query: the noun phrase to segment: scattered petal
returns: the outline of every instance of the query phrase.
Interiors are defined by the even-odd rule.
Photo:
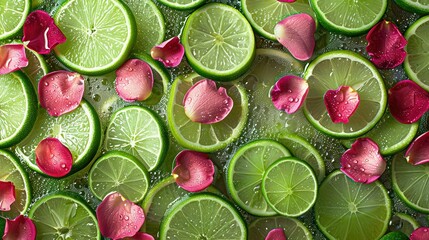
[[[407,54],[404,49],[407,43],[406,40],[397,27],[393,22],[383,20],[375,25],[368,33],[366,37],[368,44],[366,49],[371,58],[371,60],[378,68],[385,69],[389,69],[394,68],[398,66],[403,63]]]
[[[209,158],[207,154],[189,150],[184,150],[176,156],[176,165],[172,172],[177,184],[184,189],[190,192],[197,192],[203,190],[209,186],[213,182],[213,178],[215,171],[213,162]]]
[[[12,205],[15,201],[16,200],[15,193],[15,187],[13,183],[12,182],[8,182],[0,181],[0,211],[10,211],[11,204]]]
[[[280,2],[292,3],[296,1],[297,0],[277,0]]]
[[[352,88],[348,86],[341,86],[336,90],[329,90],[325,93],[324,98],[324,102],[331,120],[335,123],[348,123],[350,118],[356,110],[360,102],[360,99],[357,91]]]
[[[265,238],[265,240],[287,240],[287,238],[286,236],[283,228],[275,228],[270,231]]]
[[[369,138],[358,138],[346,152],[342,155],[341,160],[341,171],[356,182],[359,182],[367,184],[371,183],[377,180],[382,174],[386,168],[386,163],[379,151],[378,145]]]
[[[180,42],[179,38],[176,36],[156,46],[151,49],[151,54],[152,58],[159,61],[163,63],[165,67],[169,68],[176,67],[181,63],[185,51],[183,46]]]
[[[139,232],[137,232],[134,236],[130,237],[122,238],[122,240],[155,240],[155,238],[151,235],[147,233]]]
[[[39,143],[35,150],[36,159],[36,163],[42,172],[52,177],[62,177],[68,174],[72,167],[73,162],[73,158],[71,153],[69,149],[64,145],[56,138],[46,138]]]
[[[229,114],[233,107],[233,99],[227,95],[227,92],[225,88],[221,87],[218,90],[214,81],[205,79],[194,84],[187,92],[184,97],[183,102],[185,113],[193,122],[197,122],[206,124],[210,124],[219,122],[223,120]]]
[[[47,13],[41,10],[36,10],[28,15],[23,27],[23,32],[24,34],[22,40],[24,42],[28,42],[27,47],[41,54],[49,54],[51,50],[57,45],[66,42],[66,37],[56,25],[52,17]]]
[[[46,109],[49,114],[56,117],[61,115],[72,111],[79,106],[83,96],[84,92],[84,78],[80,74],[63,70],[51,72],[40,79],[38,86],[39,100],[42,107]]]
[[[28,60],[26,56],[24,44],[7,44],[5,45],[0,46],[0,75],[9,73],[25,67],[28,66]]]
[[[34,240],[36,237],[36,228],[34,224],[30,218],[25,217],[21,215],[12,220],[6,219],[6,223],[3,238],[3,240]]]
[[[309,86],[306,80],[299,77],[290,75],[291,76],[285,76],[278,80],[272,89],[270,95],[271,95],[271,99],[274,105],[277,109],[282,110],[289,114],[295,113],[302,105],[307,95],[309,90]]]
[[[388,101],[389,105],[389,109],[393,117],[398,121],[405,124],[409,124],[417,122],[429,108],[429,93],[427,92],[417,84],[410,80],[404,80],[395,84],[389,91],[389,96]]]
[[[421,135],[412,142],[408,148],[405,154],[405,156],[408,162],[414,165],[418,165],[423,164],[429,162],[429,132],[427,132]]]
[[[279,42],[297,59],[302,61],[306,61],[312,57],[315,46],[315,39],[314,35],[316,30],[316,24],[313,18],[310,15],[303,13],[292,15],[287,17],[278,23],[277,24],[274,29],[274,34]]]
[[[142,208],[131,201],[126,199],[118,192],[114,192],[106,196],[96,210],[96,213],[100,231],[103,236],[108,238],[117,239],[134,236],[142,226],[145,220],[145,216]]]
[[[119,96],[125,101],[130,102],[139,101],[143,101],[147,99],[151,94],[154,82],[152,69],[149,64],[139,59],[130,59],[119,68],[116,72],[115,89]]]
[[[412,232],[410,236],[410,240],[428,240],[429,238],[429,227],[419,227]]]

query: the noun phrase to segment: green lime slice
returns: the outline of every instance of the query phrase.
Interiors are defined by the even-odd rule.
[[[41,55],[34,51],[27,48],[25,50],[27,59],[29,63],[27,67],[21,69],[23,73],[25,73],[33,85],[36,92],[37,92],[38,87],[38,83],[41,78],[49,72],[49,70],[46,62],[42,55]]]
[[[179,76],[173,83],[171,87],[167,109],[167,118],[170,129],[173,135],[180,145],[186,148],[202,152],[211,152],[222,149],[239,137],[244,128],[247,121],[248,107],[248,99],[245,89],[238,84],[223,83],[221,86],[227,89],[227,94],[233,99],[234,105],[231,111],[225,119],[217,123],[211,124],[203,124],[191,121],[186,115],[182,104],[185,94],[191,86],[203,78],[196,73],[184,76]]]
[[[389,224],[389,230],[394,231],[399,231],[406,234],[408,236],[410,236],[413,231],[419,227],[420,227],[420,224],[414,218],[407,214],[401,213],[395,213],[392,217]]]
[[[30,10],[31,6],[31,0],[2,0],[0,3],[0,40],[8,38],[18,33],[22,27]]]
[[[145,196],[149,188],[150,181],[148,172],[141,162],[136,158],[126,153],[117,151],[111,151],[98,158],[92,167],[88,175],[88,185],[92,192],[98,199],[103,200],[106,195],[112,192],[118,192],[127,199],[128,199],[134,202],[140,202]]]
[[[283,157],[290,156],[289,152],[284,146],[277,142],[272,140],[258,140],[246,144],[239,149],[237,151],[229,162],[227,170],[227,184],[228,190],[233,200],[242,208],[251,214],[259,216],[271,216],[277,214],[268,204],[264,198],[261,189],[262,178],[268,167],[277,160]]]
[[[323,26],[329,30],[341,33],[347,35],[359,35],[365,33],[383,17],[387,7],[387,0],[365,0],[343,1],[310,0],[310,3],[318,19]]]
[[[30,168],[37,172],[42,173],[36,164],[34,151],[39,143],[39,142],[48,137],[58,138],[70,151],[73,157],[73,165],[70,174],[75,172],[83,168],[90,162],[97,152],[100,145],[101,137],[101,130],[98,117],[92,106],[86,101],[82,99],[80,106],[73,111],[58,117],[53,117],[49,115],[45,109],[39,108],[37,119],[31,132],[25,139],[16,146],[15,152],[20,159],[27,163]]]
[[[112,116],[105,135],[105,150],[119,150],[130,154],[137,158],[146,168],[149,171],[156,169],[164,159],[165,156],[168,149],[168,138],[162,122],[156,114],[147,108],[139,106],[127,106],[116,111]]]
[[[421,14],[425,14],[429,13],[429,0],[395,0],[395,1],[399,6],[408,11],[413,12],[419,13]]]
[[[0,150],[0,163],[2,167],[0,169],[0,181],[11,182],[14,184],[15,190],[15,202],[11,206],[10,211],[0,211],[0,216],[7,218],[13,219],[19,215],[24,214],[28,208],[31,201],[31,190],[27,174],[21,165],[18,158],[12,153],[6,150]]]
[[[355,182],[338,170],[327,176],[319,188],[319,192],[315,207],[315,216],[316,222],[320,230],[330,239],[341,239],[345,240],[366,239],[379,239],[386,232],[391,215],[391,201],[385,188],[381,183],[377,181],[370,184],[364,184]]]
[[[198,7],[206,2],[205,0],[159,0],[159,2],[165,5],[174,9],[181,10],[185,10],[192,9]]]
[[[215,195],[206,193],[201,193],[189,197],[172,206],[171,211],[166,214],[161,224],[160,233],[160,239],[167,239],[184,240],[195,239],[216,240],[220,239],[239,240],[247,240],[247,228],[242,218],[236,209],[225,200]]]
[[[250,67],[254,58],[255,52],[255,39],[252,28],[243,15],[237,10],[231,6],[219,3],[207,4],[193,12],[188,18],[183,29],[181,39],[188,62],[196,72],[205,77],[219,81],[226,81],[233,80],[247,71]]]
[[[383,80],[377,69],[373,64],[363,57],[353,52],[345,50],[339,50],[326,53],[321,55],[311,62],[306,71],[304,77],[307,81],[309,85],[309,90],[304,107],[304,111],[308,120],[312,123],[314,127],[323,132],[334,137],[343,138],[350,138],[359,136],[370,130],[381,118],[385,111],[387,100],[387,95]],[[324,94],[329,90],[336,90],[341,86],[349,86],[358,92],[360,99],[360,103],[357,109],[347,124],[339,123],[333,123],[327,112],[324,102]]]
[[[273,217],[258,218],[252,221],[248,227],[249,234],[249,240],[259,240],[264,239],[271,230],[277,228],[283,228],[288,240],[313,240],[312,234],[304,224],[300,221],[296,219],[282,216],[275,216]]]
[[[66,0],[54,15],[55,22],[67,38],[66,42],[57,46],[54,50],[57,57],[61,62],[69,68],[80,73],[91,75],[100,75],[114,70],[120,66],[127,58],[134,45],[136,36],[136,24],[133,15],[129,9],[122,1],[116,0]]]
[[[70,196],[62,193],[45,196],[34,203],[30,210],[29,215],[36,227],[37,231],[37,239],[79,239],[96,240],[101,239],[101,235],[98,229],[98,222],[92,210],[86,205],[85,201],[77,196]]]

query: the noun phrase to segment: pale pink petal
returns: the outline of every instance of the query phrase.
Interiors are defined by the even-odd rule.
[[[357,91],[352,88],[348,86],[341,86],[336,90],[329,90],[325,93],[324,98],[324,102],[331,120],[335,123],[348,123],[350,118],[356,110],[360,102],[360,99]]]
[[[143,101],[147,99],[151,94],[154,82],[152,69],[147,63],[139,59],[130,59],[119,68],[116,72],[115,89],[119,96],[125,101],[130,102],[139,101]]]
[[[414,165],[418,165],[423,164],[429,162],[429,132],[427,132],[421,135],[412,142],[408,148],[405,154],[405,156],[408,162]]]
[[[227,92],[225,88],[221,87],[218,90],[214,81],[205,79],[194,84],[187,92],[184,97],[183,102],[185,113],[193,122],[197,122],[206,124],[210,124],[219,122],[223,120],[229,114],[233,107],[233,99],[227,95]]]
[[[272,229],[267,235],[265,238],[265,240],[287,240],[287,238],[283,228],[275,228],[277,229]]]
[[[34,240],[36,237],[36,228],[34,224],[30,218],[25,217],[22,215],[19,216],[13,220],[6,219],[6,223],[3,238],[3,240]]]
[[[67,175],[70,171],[72,167],[73,162],[73,158],[71,153],[69,149],[64,145],[56,138],[46,138],[39,143],[35,150],[36,159],[36,163],[42,172],[52,177],[58,178]]]
[[[28,66],[28,60],[26,56],[24,44],[7,44],[5,45],[0,46],[0,75],[10,73],[25,67]]]
[[[0,211],[10,211],[10,206],[14,203],[16,199],[15,194],[15,187],[13,183],[12,182],[8,182],[0,181]]]
[[[139,232],[137,232],[134,236],[130,237],[122,238],[122,240],[155,240],[155,238],[151,235],[147,233]]]
[[[159,61],[163,63],[165,67],[169,68],[176,67],[181,63],[185,51],[183,45],[180,43],[180,39],[176,36],[156,46],[151,49],[151,54],[152,58]]]
[[[429,227],[419,227],[412,232],[410,236],[410,240],[429,240]]]
[[[296,1],[297,0],[278,0],[279,2],[283,2],[292,3]]]
[[[295,113],[302,105],[307,95],[309,90],[309,86],[306,80],[296,76],[288,75],[290,76],[285,76],[278,80],[272,89],[270,95],[271,95],[271,99],[274,105],[277,109],[282,110],[289,114]]]

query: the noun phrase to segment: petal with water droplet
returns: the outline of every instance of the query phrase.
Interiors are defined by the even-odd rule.
[[[118,95],[125,101],[129,102],[140,101],[144,101],[151,95],[154,81],[153,77],[153,73],[151,68],[149,64],[139,59],[130,59],[119,68],[116,72],[115,88]]]
[[[283,228],[275,228],[270,231],[265,238],[265,240],[287,240],[287,238]]]
[[[25,67],[28,66],[28,60],[26,56],[24,44],[7,44],[5,45],[0,46],[0,75],[10,73]]]
[[[183,58],[184,54],[185,51],[183,46],[180,42],[180,39],[176,36],[156,46],[151,49],[151,54],[152,58],[159,61],[163,63],[165,67],[169,68],[176,67],[180,64]]]
[[[73,162],[73,158],[71,152],[66,146],[62,144],[60,140],[56,138],[46,138],[39,143],[35,150],[36,159],[36,163],[42,172],[52,177],[58,178],[67,175],[70,171],[72,167]]]
[[[348,123],[350,118],[356,110],[360,102],[360,99],[357,91],[352,88],[348,86],[341,86],[335,90],[329,90],[325,93],[324,98],[324,102],[331,120],[335,123]]]
[[[306,80],[296,76],[288,75],[290,76],[285,76],[278,80],[272,89],[270,93],[272,102],[277,109],[282,110],[289,114],[295,113],[302,105],[307,95],[309,90],[309,86]]]
[[[34,224],[31,219],[22,215],[17,216],[14,220],[6,219],[6,223],[3,238],[3,240],[34,240],[36,237],[36,228]]]
[[[412,232],[410,236],[410,240],[428,240],[429,238],[429,227],[419,227]]]
[[[423,164],[429,162],[429,132],[427,132],[421,135],[412,142],[408,148],[405,154],[405,156],[408,162],[414,165],[418,165]]]
[[[139,232],[137,232],[134,236],[130,237],[123,238],[120,240],[155,240],[155,238],[151,235],[147,233]]]
[[[0,211],[10,211],[10,206],[14,203],[16,199],[15,194],[15,187],[13,183],[11,182],[4,181],[0,181]]]

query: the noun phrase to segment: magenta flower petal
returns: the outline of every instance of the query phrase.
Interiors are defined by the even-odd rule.
[[[390,112],[395,119],[402,123],[407,124],[413,123],[418,121],[429,108],[429,93],[427,92],[417,84],[410,80],[404,80],[395,84],[389,91],[389,96],[388,100]]]
[[[265,240],[287,240],[287,238],[283,229],[284,228],[275,228],[270,231],[265,238]]]
[[[78,107],[82,99],[84,92],[84,78],[80,74],[66,71],[64,69],[59,71],[51,72],[40,79],[38,86],[39,100],[42,107],[46,109],[49,114],[56,117],[61,115],[72,111]]]
[[[155,239],[152,235],[145,233],[141,232],[137,232],[134,236],[130,237],[122,238],[122,240],[155,240]]]
[[[131,201],[124,198],[120,193],[115,192],[106,196],[96,210],[96,213],[100,231],[103,236],[108,238],[117,239],[134,236],[142,226],[145,220],[145,215],[142,208]]]
[[[0,46],[0,75],[9,73],[25,67],[28,66],[28,60],[26,56],[24,44],[7,44],[5,45]]]
[[[34,240],[36,237],[36,228],[34,224],[30,218],[25,217],[21,215],[12,220],[6,219],[6,223],[3,238],[3,240]]]
[[[213,182],[213,178],[215,170],[213,162],[210,160],[207,154],[189,150],[184,150],[176,156],[176,165],[172,172],[177,184],[184,189],[190,192],[197,192],[203,190],[209,186]]]
[[[297,0],[278,0],[279,2],[283,2],[292,3],[296,1]]]
[[[46,138],[39,143],[35,150],[36,159],[36,163],[42,172],[52,177],[62,177],[68,174],[72,167],[73,162],[73,158],[71,153],[69,149],[65,146],[56,138]]]
[[[427,132],[421,135],[412,142],[408,148],[405,154],[405,156],[408,162],[414,165],[418,165],[423,164],[429,162],[429,132]]]
[[[314,35],[316,30],[316,24],[313,18],[310,15],[303,13],[292,15],[287,17],[278,23],[277,24],[274,29],[274,34],[279,42],[297,59],[303,61],[310,59],[313,53],[315,46],[315,39]]]
[[[125,101],[130,102],[139,101],[143,101],[147,99],[151,94],[154,82],[152,69],[147,63],[139,59],[130,59],[119,68],[116,72],[115,89],[119,96]]]
[[[223,120],[229,114],[233,107],[233,99],[227,95],[227,92],[225,88],[221,87],[218,90],[214,81],[205,79],[194,84],[187,92],[184,97],[183,102],[185,113],[192,121],[206,124],[210,124],[219,122]]]
[[[336,90],[329,90],[325,93],[324,98],[324,102],[331,120],[335,123],[348,123],[350,118],[356,110],[360,102],[360,99],[357,91],[352,88],[348,86],[341,86]]]
[[[151,49],[151,54],[152,58],[159,61],[163,63],[165,67],[169,68],[176,67],[181,63],[185,51],[183,46],[180,42],[179,38],[176,36],[156,46]]]
[[[0,181],[0,211],[10,211],[10,206],[14,203],[16,199],[15,194],[15,187],[13,183],[11,182],[6,182]]]
[[[285,76],[278,80],[272,89],[270,95],[271,95],[271,99],[274,105],[277,109],[282,110],[289,114],[295,113],[302,105],[307,95],[309,90],[309,86],[306,80],[299,77],[290,75],[291,76]]]
[[[410,240],[428,240],[429,238],[429,227],[419,227],[412,232],[410,236]]]
[[[341,171],[356,182],[359,182],[368,184],[373,182],[377,180],[382,174],[386,168],[386,163],[379,151],[378,145],[369,138],[358,138],[346,152],[342,155],[341,160]]]
[[[405,59],[407,53],[405,52],[404,47],[406,46],[407,42],[395,24],[389,21],[383,20],[374,26],[368,33],[366,37],[368,44],[366,49],[371,58],[371,61],[379,68],[383,69],[387,69],[394,68],[400,65]]]

